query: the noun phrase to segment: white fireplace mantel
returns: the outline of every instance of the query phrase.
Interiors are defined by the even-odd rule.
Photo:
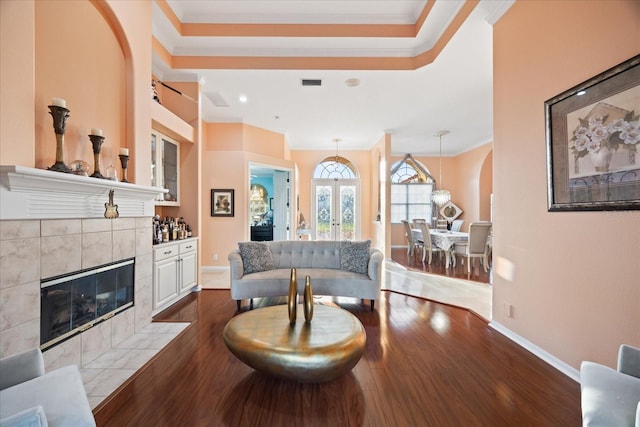
[[[150,217],[154,215],[155,197],[168,191],[158,187],[150,187],[104,179],[94,178],[21,166],[9,166],[1,165],[0,170],[0,220],[33,219],[96,218],[103,218],[110,189],[114,191],[113,203],[117,205],[120,217]]]

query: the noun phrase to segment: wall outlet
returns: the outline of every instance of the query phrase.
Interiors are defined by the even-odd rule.
[[[212,256],[213,261],[217,261],[218,259],[218,255],[217,253],[213,253]]]
[[[503,305],[503,311],[505,316],[511,318],[513,317],[513,305],[507,302],[506,301]]]

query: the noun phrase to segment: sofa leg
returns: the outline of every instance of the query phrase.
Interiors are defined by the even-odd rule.
[[[236,300],[237,306],[237,311],[239,312],[241,308],[241,300]]]
[[[250,301],[250,309],[253,310],[253,298],[251,298]]]
[[[372,299],[370,300],[371,310],[373,313],[374,309],[375,300]]]

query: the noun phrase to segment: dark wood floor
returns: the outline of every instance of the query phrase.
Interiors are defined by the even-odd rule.
[[[168,321],[189,321],[194,322],[119,390],[94,410],[97,426],[431,426],[579,426],[581,422],[579,385],[488,326],[486,321],[466,310],[384,290],[374,312],[357,300],[339,300],[338,305],[356,315],[365,326],[367,337],[366,352],[352,372],[331,382],[322,384],[300,384],[281,380],[258,373],[235,358],[224,345],[222,334],[226,322],[236,314],[236,303],[230,299],[229,290],[205,290],[189,296],[175,308],[161,316]],[[264,300],[256,300],[255,307],[273,302]]]
[[[392,248],[391,255],[392,260],[402,265],[411,270],[418,271],[450,277],[475,281],[485,283],[489,283],[490,270],[486,273],[483,267],[476,258],[471,273],[467,273],[467,265],[458,262],[455,268],[450,267],[446,268],[443,260],[440,259],[438,255],[434,254],[431,265],[422,261],[419,253],[412,255],[407,254],[406,248]]]

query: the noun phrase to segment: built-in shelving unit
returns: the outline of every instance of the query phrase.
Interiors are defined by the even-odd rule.
[[[151,108],[152,128],[159,131],[168,136],[180,142],[185,142],[194,143],[195,139],[195,132],[194,128],[178,116],[168,109],[154,100],[150,100],[151,104]]]

